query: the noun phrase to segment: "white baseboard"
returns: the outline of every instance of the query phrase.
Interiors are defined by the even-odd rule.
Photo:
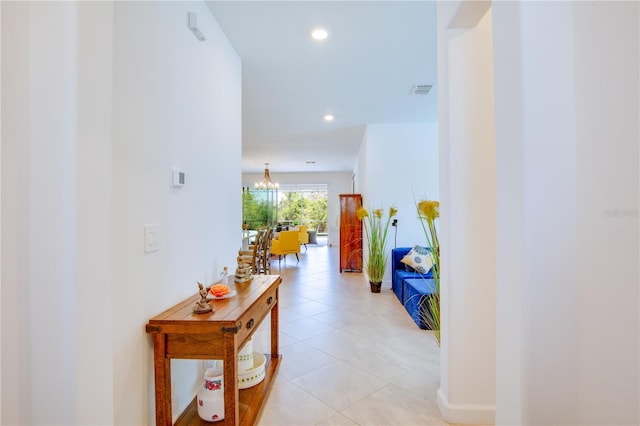
[[[480,425],[491,425],[495,424],[495,405],[460,404],[450,404],[445,396],[439,388],[437,394],[438,407],[444,420],[449,423]]]

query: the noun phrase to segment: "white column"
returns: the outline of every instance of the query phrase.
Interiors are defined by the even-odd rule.
[[[1,214],[2,272],[2,329],[0,335],[2,342],[2,413],[1,424],[30,424],[29,397],[30,393],[29,336],[28,239],[29,154],[29,111],[28,86],[29,37],[24,35],[29,26],[29,2],[0,2],[2,13],[2,46],[1,50],[2,74],[2,210]]]
[[[438,393],[438,402],[445,421],[455,423],[493,423],[495,406],[495,374],[496,190],[491,15],[486,13],[488,6],[467,10],[464,2],[459,9],[457,4],[439,3],[438,11],[439,29],[439,121],[440,129],[441,203],[442,317],[441,387]],[[450,28],[448,23],[455,20],[474,23],[468,27],[460,29]]]
[[[3,264],[10,267],[3,271],[3,309],[2,337],[4,395],[2,424],[113,424],[113,358],[110,284],[110,252],[111,212],[109,207],[111,158],[110,147],[112,20],[110,14],[111,3],[87,3],[63,2],[25,3],[3,2],[3,41],[12,40],[2,48],[3,78],[2,82],[3,160],[3,196],[2,226]]]
[[[29,276],[28,281],[29,297],[21,302],[29,312],[29,359],[31,374],[29,391],[32,424],[73,424],[76,398],[75,378],[76,352],[75,332],[76,308],[75,282],[76,218],[76,87],[76,6],[72,3],[35,3],[30,6],[29,29],[28,33],[30,54],[29,65],[29,202],[28,212]]]
[[[523,171],[524,175],[524,263],[522,336],[523,340],[522,378],[523,392],[523,418],[526,424],[575,424],[576,365],[575,360],[576,329],[577,323],[575,297],[579,289],[576,273],[576,159],[574,69],[572,20],[572,5],[568,2],[542,5],[528,3],[522,4],[521,17],[523,85],[523,125],[521,141],[524,151]]]
[[[77,306],[76,311],[76,368],[79,373],[76,378],[77,395],[76,424],[114,424],[114,381],[113,342],[112,245],[112,207],[111,203],[112,177],[111,128],[112,124],[113,14],[114,2],[77,2],[78,22],[77,101],[78,105],[76,163],[77,218],[76,261],[75,269]]]
[[[497,290],[496,335],[496,424],[507,425],[523,425],[522,410],[522,329],[523,316],[524,248],[524,147],[522,142],[523,102],[523,80],[521,60],[518,50],[520,46],[520,27],[519,2],[504,2],[492,7],[493,20],[496,134],[497,212]]]

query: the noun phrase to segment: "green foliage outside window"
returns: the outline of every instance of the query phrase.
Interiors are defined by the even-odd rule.
[[[257,229],[262,226],[271,226],[279,223],[293,226],[298,225],[306,225],[309,230],[316,230],[319,234],[327,233],[327,191],[290,191],[286,190],[278,191],[277,197],[279,201],[276,207],[274,199],[276,195],[275,190],[268,194],[264,191],[246,188],[243,192],[243,223],[250,229]]]
[[[279,204],[278,211],[278,221],[294,225],[306,225],[309,230],[317,230],[318,233],[326,233],[327,221],[327,195],[326,191],[301,192],[287,191],[284,195]]]
[[[306,224],[312,229],[316,229],[318,233],[323,234],[327,233],[328,209],[327,211],[328,200],[326,192],[314,192],[309,194],[309,197],[305,214]]]
[[[243,191],[243,223],[246,224],[249,229],[257,229],[264,226],[269,226],[275,222],[276,212],[272,202],[265,197],[264,191],[252,191],[248,190]]]
[[[278,221],[292,224],[293,225],[299,225],[302,217],[302,213],[306,208],[307,201],[300,192],[285,192],[278,206],[279,210]]]

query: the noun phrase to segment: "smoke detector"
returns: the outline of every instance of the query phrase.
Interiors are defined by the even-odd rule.
[[[430,91],[432,89],[432,85],[422,84],[414,84],[411,88],[409,92],[409,95],[427,95]]]

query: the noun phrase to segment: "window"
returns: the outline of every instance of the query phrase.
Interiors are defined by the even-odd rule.
[[[248,187],[243,189],[243,224],[250,229],[256,229],[262,226],[288,226],[305,225],[311,230],[315,230],[320,234],[327,234],[327,184],[317,185],[283,185],[277,190],[258,190]]]
[[[260,190],[247,187],[243,187],[243,194],[242,198],[243,228],[250,229],[256,229],[267,226],[271,227],[275,225],[277,221],[277,204],[278,190]]]
[[[278,200],[278,222],[284,225],[305,225],[311,230],[316,230],[320,234],[327,234],[327,185],[284,185],[280,188]]]

